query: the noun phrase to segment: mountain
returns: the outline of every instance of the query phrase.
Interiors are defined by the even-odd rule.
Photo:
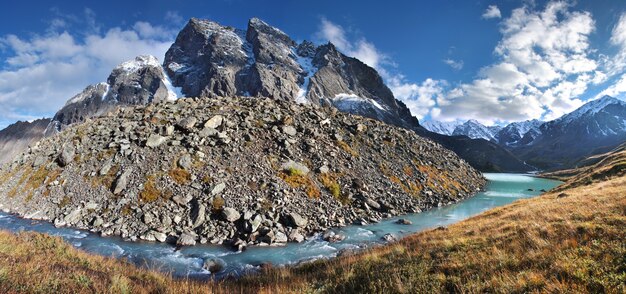
[[[497,167],[499,171],[527,171],[531,168],[497,145],[482,140],[470,141],[460,137],[441,137],[421,127],[417,119],[411,115],[405,104],[395,98],[376,70],[356,59],[343,55],[332,43],[316,46],[307,40],[298,44],[283,32],[256,18],[251,19],[246,30],[221,25],[212,21],[192,18],[178,35],[175,42],[166,53],[164,68],[172,79],[173,85],[182,89],[182,93],[189,97],[218,97],[241,96],[264,97],[334,107],[342,111],[375,119],[394,125],[413,130],[444,145],[453,150],[475,167]]]
[[[443,122],[431,120],[427,121],[421,123],[422,126],[429,131],[444,135],[448,135],[448,136],[452,135],[456,127],[461,123],[457,121],[449,122]]]
[[[265,245],[303,240],[304,236],[345,224],[375,222],[395,215],[421,211],[456,202],[474,194],[484,186],[485,181],[481,174],[451,151],[408,130],[363,117],[340,112],[333,108],[269,98],[202,98],[181,99],[123,108],[80,124],[70,125],[56,135],[41,140],[37,147],[17,157],[13,166],[0,169],[0,203],[7,209],[24,216],[51,220],[58,226],[66,225],[93,230],[105,235],[119,235],[125,238],[177,242],[181,245],[227,242],[237,246],[252,244]]]
[[[519,122],[514,122],[509,124],[502,128],[496,133],[494,137],[495,141],[502,145],[506,146],[519,145],[527,144],[534,140],[537,136],[541,134],[540,126],[545,122],[535,119],[530,120]]]
[[[626,140],[626,102],[609,96],[605,96],[599,99],[589,102],[572,112],[552,121],[542,124],[540,128],[540,134],[526,145],[511,149],[513,153],[527,162],[542,169],[560,169],[572,167],[579,161],[591,155],[609,151]]]
[[[18,155],[27,149],[28,146],[38,141],[44,137],[44,132],[50,121],[50,119],[39,119],[32,122],[25,122],[19,121],[0,131],[0,165],[11,161]]]
[[[154,56],[138,56],[133,60],[125,62],[113,69],[106,82],[88,86],[80,93],[68,100],[66,104],[56,113],[46,131],[48,135],[59,131],[71,124],[84,121],[89,118],[104,114],[118,106],[129,105],[138,105],[167,100],[173,100],[177,98],[176,90],[171,84],[161,65]]]
[[[452,134],[452,135],[457,136],[463,135],[473,139],[484,139],[488,141],[495,141],[495,135],[501,128],[497,126],[485,126],[479,122],[475,120],[469,120],[464,123],[456,126]]]
[[[343,111],[381,120],[395,125],[411,128],[418,125],[418,121],[410,113],[407,107],[401,102],[395,99],[392,93],[375,70],[357,59],[346,56],[338,51],[332,43],[316,47],[312,42],[304,41],[298,44],[283,32],[256,18],[251,18],[245,31],[222,25],[212,21],[192,18],[178,35],[175,42],[166,53],[164,67],[172,78],[174,86],[181,87],[183,94],[189,97],[224,97],[243,96],[262,97],[323,105],[331,105]]]
[[[251,19],[246,30],[221,25],[212,21],[192,18],[182,30],[166,54],[162,67],[153,56],[139,56],[135,60],[123,63],[112,72],[106,82],[88,86],[85,90],[69,100],[63,108],[56,113],[46,131],[46,135],[53,135],[69,125],[107,114],[118,106],[141,105],[181,97],[231,97],[240,96],[263,97],[300,103],[334,107],[342,111],[374,119],[415,131],[452,149],[473,166],[479,168],[490,167],[484,171],[529,171],[529,167],[501,147],[483,140],[469,141],[459,136],[440,136],[421,127],[404,103],[396,99],[376,70],[354,58],[348,57],[341,53],[330,43],[318,46],[306,40],[298,44],[281,31],[256,18]]]

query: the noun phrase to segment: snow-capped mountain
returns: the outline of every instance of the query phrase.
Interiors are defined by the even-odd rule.
[[[507,125],[499,130],[495,135],[495,139],[499,144],[507,146],[513,146],[519,144],[524,144],[524,142],[533,140],[541,133],[540,126],[545,122],[535,119],[518,122],[514,122]],[[522,139],[527,138],[524,140]]]
[[[61,130],[64,126],[83,121],[91,117],[102,115],[118,105],[136,105],[167,100],[173,100],[180,96],[180,90],[174,87],[159,62],[154,56],[144,55],[118,65],[111,73],[106,82],[96,84],[88,86],[80,93],[68,100],[61,110],[56,113],[46,131],[48,135]]]
[[[526,145],[514,148],[513,152],[526,161],[538,167],[548,169],[569,167],[582,158],[595,154],[606,152],[626,141],[626,102],[609,96],[605,96],[599,99],[591,101],[572,112],[552,121],[542,124],[539,129],[541,133],[533,140],[529,140]],[[527,137],[521,140],[526,141]]]
[[[475,139],[484,139],[490,141],[496,141],[495,138],[496,133],[501,129],[497,126],[486,126],[475,120],[469,120],[464,123],[456,126],[452,134],[456,136],[459,135],[463,135]]]
[[[429,131],[445,135],[452,135],[452,132],[453,134],[455,128],[463,122],[456,121],[450,122],[443,122],[431,120],[428,121],[422,122],[421,125]]]

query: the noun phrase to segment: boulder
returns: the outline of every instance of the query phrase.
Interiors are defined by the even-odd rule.
[[[304,227],[307,225],[308,221],[307,219],[294,212],[291,212],[288,217],[290,224],[294,226],[295,227]]]
[[[176,243],[177,246],[192,246],[196,244],[196,235],[192,233],[183,233],[178,239]]]
[[[228,207],[227,207],[223,209],[221,214],[222,214],[223,219],[229,222],[233,222],[237,221],[240,217],[240,213],[236,210],[232,208]]]
[[[65,144],[62,148],[57,160],[59,165],[62,167],[64,167],[70,164],[74,159],[75,155],[75,151],[74,147],[70,144]]]
[[[216,115],[214,116],[205,122],[204,127],[205,128],[216,129],[222,125],[224,119],[223,116],[219,115]]]
[[[130,170],[126,170],[119,175],[114,184],[113,191],[114,194],[117,195],[126,190],[128,183],[129,177],[132,171],[129,169]]]
[[[164,137],[157,134],[153,134],[149,136],[146,142],[146,146],[151,148],[155,148],[161,145],[167,141],[167,137]]]

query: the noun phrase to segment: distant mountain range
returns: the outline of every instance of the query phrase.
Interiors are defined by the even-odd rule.
[[[544,122],[537,120],[532,120],[512,123],[505,126],[485,126],[474,120],[463,122],[444,123],[438,122],[427,122],[422,125],[431,131],[446,134],[461,135],[476,139],[481,138],[497,144],[509,150],[517,157],[536,168],[548,170],[575,167],[580,160],[592,155],[607,152],[626,140],[626,102],[610,96],[605,96],[599,99],[591,101],[570,113],[552,121]]]

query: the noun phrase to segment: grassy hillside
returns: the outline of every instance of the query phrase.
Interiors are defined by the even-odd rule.
[[[518,201],[510,205],[495,209],[451,226],[416,234],[397,243],[358,254],[325,261],[320,261],[293,268],[266,269],[263,273],[238,280],[202,284],[195,282],[175,280],[157,273],[139,269],[119,261],[88,255],[75,249],[56,238],[30,233],[15,235],[0,233],[0,292],[105,292],[124,293],[161,292],[168,293],[227,292],[245,293],[254,292],[326,292],[333,293],[358,292],[377,293],[487,292],[510,293],[541,292],[566,293],[597,292],[626,293],[626,175],[610,172],[615,165],[604,165],[604,169],[595,168],[591,174],[579,174],[558,191],[548,193],[536,198]],[[585,178],[598,172],[604,175],[589,182]],[[620,163],[617,156],[613,162]]]

